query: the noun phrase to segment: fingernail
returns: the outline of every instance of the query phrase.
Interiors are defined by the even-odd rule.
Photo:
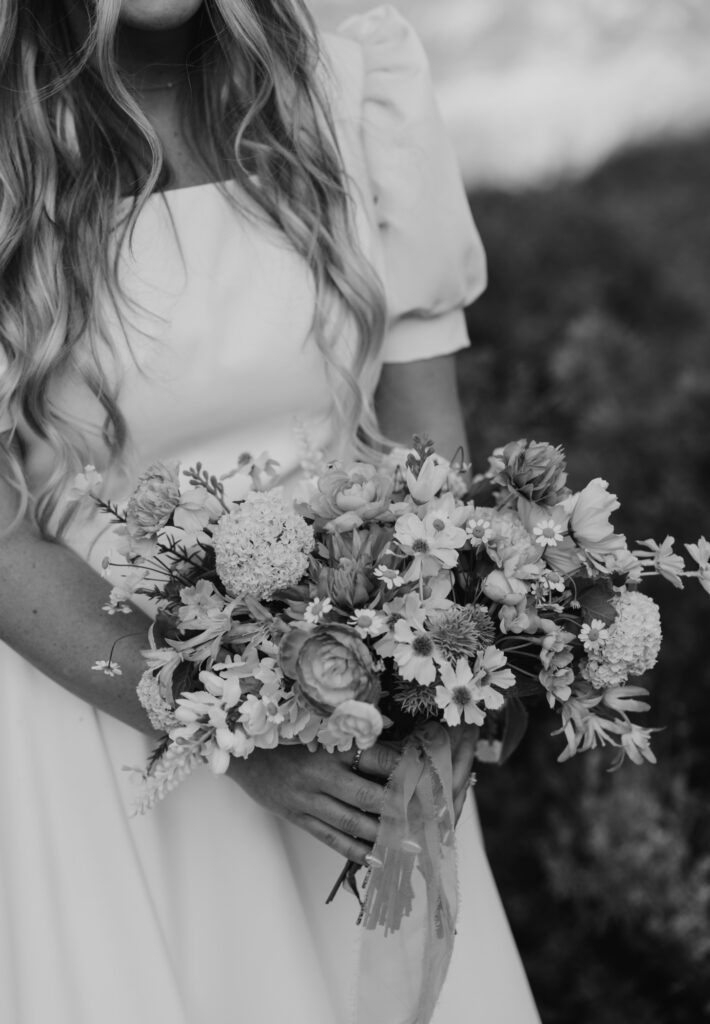
[[[402,841],[401,846],[404,851],[407,852],[416,854],[421,853],[422,847],[416,841],[406,839]]]
[[[364,862],[368,867],[373,868],[371,867],[379,868],[383,867],[383,862],[377,858],[372,854],[367,854],[364,859]]]

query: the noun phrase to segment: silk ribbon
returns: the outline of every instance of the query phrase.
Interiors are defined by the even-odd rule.
[[[451,746],[447,730],[437,723],[427,723],[406,740],[401,758],[387,786],[382,814],[364,897],[361,921],[365,929],[361,946],[355,1024],[429,1024],[446,976],[453,949],[458,903],[455,849]]]

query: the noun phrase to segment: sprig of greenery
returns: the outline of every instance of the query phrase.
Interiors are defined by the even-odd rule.
[[[427,458],[435,454],[435,446],[431,439],[414,434],[412,449],[409,453],[406,460],[406,466],[417,479]]]
[[[226,512],[230,511],[224,497],[225,490],[224,485],[216,476],[204,469],[202,463],[198,461],[194,467],[190,467],[183,471],[183,474],[193,486],[201,487],[217,499]]]
[[[120,511],[118,505],[114,502],[109,501],[92,494],[91,497],[94,502],[101,512],[105,513],[111,516],[113,522],[118,523],[125,524],[127,521],[126,515]]]

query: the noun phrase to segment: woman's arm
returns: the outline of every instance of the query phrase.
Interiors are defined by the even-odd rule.
[[[135,609],[131,614],[110,616],[101,610],[108,600],[110,585],[87,564],[66,546],[43,539],[29,522],[23,521],[7,535],[7,528],[14,515],[18,497],[6,482],[0,481],[0,638],[40,670],[68,690],[101,710],[146,733],[154,733],[136,695],[136,684],[144,668],[140,651],[147,647],[148,617]],[[110,677],[90,667],[100,660],[106,660],[115,643],[114,659],[121,667],[123,675]]]
[[[136,685],[145,667],[140,652],[146,648],[150,618],[135,609],[130,615],[107,615],[101,608],[107,603],[110,587],[92,568],[66,546],[44,540],[29,522],[22,522],[8,534],[7,529],[13,518],[18,499],[0,471],[0,638],[54,681],[93,706],[150,735],[155,735],[136,695]],[[364,753],[360,766],[369,779],[350,771],[351,753],[330,755],[323,749],[313,754],[300,745],[256,751],[246,760],[233,760],[228,774],[260,804],[306,830],[350,860],[362,863],[374,843],[385,783],[396,762],[396,754],[381,744]],[[90,668],[98,660],[105,660],[116,641],[115,659],[122,667],[122,675],[109,677]]]
[[[455,357],[450,355],[401,364],[384,364],[375,399],[375,404],[381,430],[390,440],[406,445],[410,444],[414,434],[425,435],[434,442],[438,453],[452,459],[457,450],[462,449],[468,459],[468,448],[462,411],[457,386]],[[452,740],[454,779],[454,807],[458,818],[463,808],[468,789],[478,731],[475,727],[463,725],[452,730]]]
[[[384,364],[375,397],[375,405],[380,427],[386,437],[400,444],[409,445],[414,434],[425,435],[433,441],[439,454],[450,460],[461,447],[467,457],[468,451],[463,417],[458,393],[455,356],[449,355],[407,363]]]

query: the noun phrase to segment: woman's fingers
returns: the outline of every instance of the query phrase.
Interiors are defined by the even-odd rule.
[[[362,751],[359,761],[357,774],[387,780],[396,767],[401,752],[398,747],[377,742],[372,748]],[[345,755],[347,759],[346,763],[350,766],[353,760],[353,752],[349,752]]]
[[[323,796],[314,806],[310,812],[311,816],[317,817],[338,831],[371,844],[375,842],[379,823],[378,818],[364,813],[351,805],[329,796]]]
[[[385,786],[348,770],[343,772],[333,773],[329,780],[330,784],[328,793],[340,800],[368,814],[380,816],[384,802]]]
[[[316,817],[309,815],[302,815],[296,823],[316,838],[323,842],[345,858],[361,865],[366,863],[366,858],[371,852],[372,846],[347,834]]]

